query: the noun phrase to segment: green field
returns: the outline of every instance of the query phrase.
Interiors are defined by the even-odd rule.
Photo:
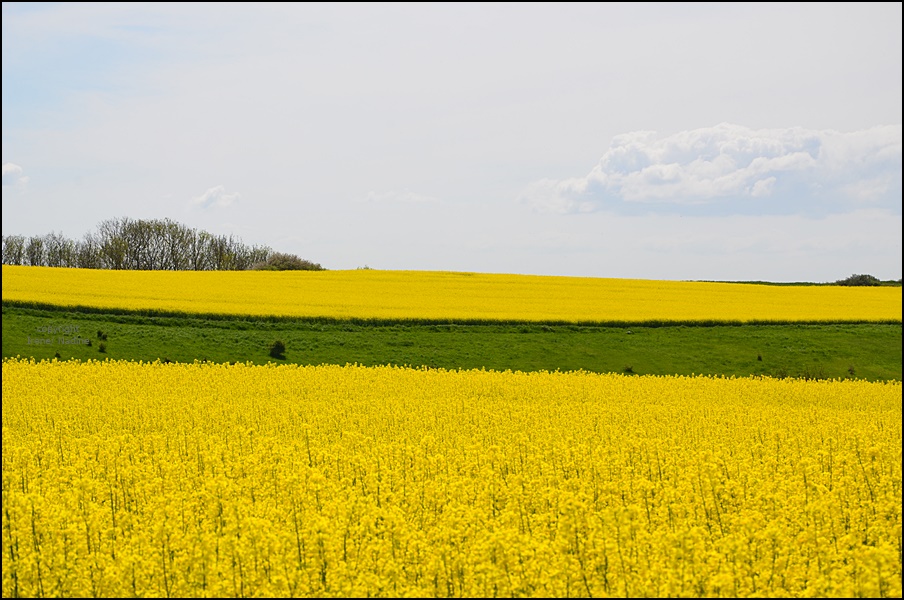
[[[191,361],[318,364],[405,365],[455,369],[482,368],[498,370],[579,370],[663,375],[700,374],[735,376],[760,375],[830,379],[902,380],[902,324],[829,324],[644,326],[636,324],[618,326],[518,324],[371,323],[292,319],[249,320],[244,318],[152,316],[28,308],[4,303],[2,311],[2,356],[20,356],[41,359],[59,358]],[[268,348],[278,338],[288,347],[284,359],[270,358]]]

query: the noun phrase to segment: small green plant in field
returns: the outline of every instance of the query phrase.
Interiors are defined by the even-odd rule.
[[[105,343],[101,342],[98,346],[98,351],[101,353],[105,353],[107,352],[106,345]]]
[[[790,369],[786,367],[779,368],[773,375],[777,378],[786,379],[821,380],[829,379],[822,367],[815,365],[809,365],[798,369]]]
[[[275,340],[270,346],[269,351],[269,355],[274,358],[281,359],[285,359],[286,344],[281,340]]]
[[[807,366],[801,371],[800,378],[807,380],[821,380],[828,379],[824,371],[821,367],[817,366]]]

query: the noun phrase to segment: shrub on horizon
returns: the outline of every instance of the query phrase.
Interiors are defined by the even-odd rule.
[[[835,285],[848,286],[877,286],[881,285],[881,281],[877,278],[868,274],[854,274],[849,277],[835,282]]]
[[[296,255],[276,252],[270,255],[266,261],[256,264],[251,268],[254,270],[272,270],[276,271],[291,270],[303,270],[318,271],[325,270],[321,265],[301,258]]]

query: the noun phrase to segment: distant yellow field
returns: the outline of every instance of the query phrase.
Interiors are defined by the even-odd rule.
[[[12,266],[2,266],[2,299],[68,306],[243,315],[379,319],[581,321],[902,321],[902,288],[887,287],[789,286],[438,272],[388,271],[371,270],[304,272],[219,271],[215,272],[121,271]]]

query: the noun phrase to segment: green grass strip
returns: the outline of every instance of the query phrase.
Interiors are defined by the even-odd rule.
[[[3,357],[20,356],[41,359],[105,359],[233,362],[318,364],[407,365],[452,369],[463,368],[530,371],[579,370],[659,375],[685,375],[698,374],[736,376],[760,375],[828,379],[902,380],[902,323],[626,323],[448,322],[400,320],[348,320],[244,317],[217,315],[165,315],[128,311],[106,312],[57,307],[44,308],[3,302]],[[270,357],[269,346],[278,339],[287,345],[284,357]]]

